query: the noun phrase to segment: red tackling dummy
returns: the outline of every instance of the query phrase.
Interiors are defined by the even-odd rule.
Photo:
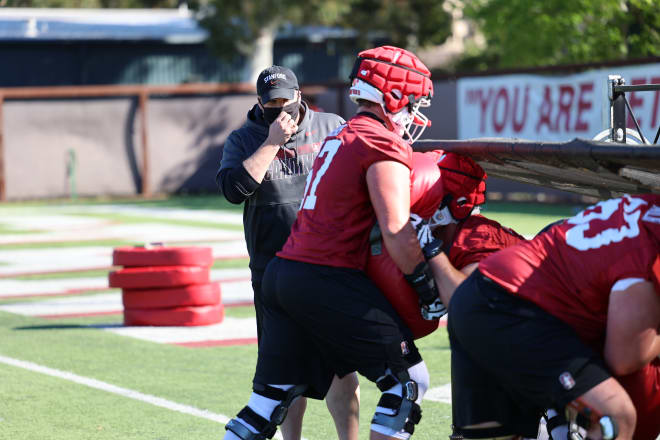
[[[402,273],[388,253],[385,246],[381,243],[381,254],[375,255],[369,254],[366,271],[368,275],[386,297],[417,339],[429,334],[438,328],[440,320],[427,321],[422,318],[417,294],[404,278]],[[432,153],[423,153],[413,152],[413,166],[411,172],[411,211],[427,219],[433,214],[440,204],[444,195],[439,169],[436,163],[437,156]]]
[[[468,216],[474,206],[484,203],[485,182],[486,174],[477,163],[466,157],[437,150],[424,153],[413,153],[413,165],[411,173],[411,212],[427,220],[436,212],[446,195],[453,196],[449,207],[455,206],[457,214]],[[417,294],[404,279],[403,275],[389,255],[384,245],[380,244],[380,255],[369,254],[366,272],[383,293],[412,332],[416,340],[438,329],[439,321],[426,321],[421,316]],[[469,231],[475,230],[484,223],[488,223],[484,226],[488,231],[493,230],[497,238],[500,225],[481,217],[484,221],[477,222]],[[516,236],[510,240],[498,241],[492,245],[504,247],[523,238]],[[461,205],[457,205],[460,199]]]

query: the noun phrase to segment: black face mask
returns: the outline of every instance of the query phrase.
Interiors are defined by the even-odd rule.
[[[289,114],[294,121],[297,119],[300,112],[301,103],[296,101],[287,105],[283,107],[263,107],[263,116],[265,121],[269,126],[272,124],[282,111],[284,111]]]

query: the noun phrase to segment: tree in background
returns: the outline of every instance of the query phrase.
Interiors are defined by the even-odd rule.
[[[548,0],[540,1],[518,0],[474,0],[465,2],[464,16],[473,21],[486,40],[485,47],[468,49],[455,69],[464,71],[568,64],[656,56],[660,54],[660,17],[657,0]]]
[[[255,0],[209,0],[208,4],[201,8],[203,16],[200,23],[210,31],[210,43],[215,53],[226,59],[232,59],[238,55],[244,55],[249,61],[243,80],[253,82],[260,70],[272,64],[273,44],[277,29],[285,25],[312,25],[335,26],[353,29],[358,32],[358,47],[367,48],[370,34],[378,33],[394,44],[414,50],[420,47],[444,42],[450,33],[451,17],[442,7],[443,2],[436,0],[273,0],[269,1]]]

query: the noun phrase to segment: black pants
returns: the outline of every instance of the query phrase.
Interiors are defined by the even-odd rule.
[[[261,282],[252,281],[253,295],[253,299],[256,316],[257,330],[257,338],[259,342],[261,339],[263,316],[263,303],[261,287]]]
[[[519,434],[528,437],[536,436],[540,413],[549,408],[561,408],[611,376],[602,359],[582,342],[571,327],[532,303],[515,296],[484,276],[477,270],[458,287],[450,303],[448,328],[452,353],[451,363],[452,377],[452,407],[454,423],[458,428],[488,421],[498,421],[506,427],[495,435]]]
[[[341,377],[356,370],[374,382],[389,367],[395,372],[404,370],[421,361],[411,333],[379,290],[361,270],[331,267],[287,260],[275,257],[267,267],[262,286],[264,315],[255,382],[273,384],[309,384],[309,397],[323,398],[335,373]]]

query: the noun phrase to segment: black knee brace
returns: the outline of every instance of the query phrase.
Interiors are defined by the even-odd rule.
[[[388,374],[376,382],[379,389],[384,393],[378,402],[378,406],[396,411],[393,415],[388,415],[377,412],[372,419],[372,423],[378,425],[385,426],[396,431],[404,430],[413,435],[415,425],[421,420],[421,408],[416,402],[418,395],[418,387],[416,382],[411,379],[407,371],[404,370],[396,374],[396,378]],[[385,392],[400,383],[403,388],[403,396],[401,397]]]
[[[273,437],[277,430],[277,426],[281,425],[285,419],[289,408],[294,399],[302,395],[307,388],[307,385],[298,385],[293,387],[286,391],[272,386],[259,384],[253,384],[253,391],[258,394],[272,400],[281,401],[273,410],[268,420],[258,414],[248,406],[244,407],[237,416],[259,431],[254,433],[236,419],[232,419],[226,424],[225,429],[230,431],[243,440],[260,440],[269,439]]]

